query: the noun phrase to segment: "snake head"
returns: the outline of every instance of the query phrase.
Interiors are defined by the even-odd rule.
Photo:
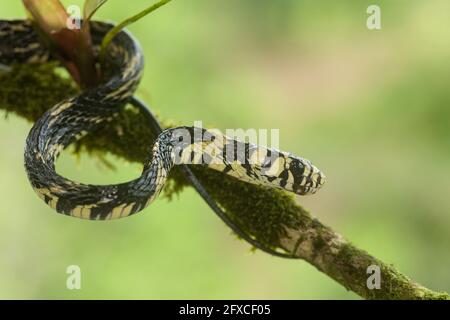
[[[254,166],[254,171],[257,167],[259,173],[255,176],[259,176],[259,180],[264,181],[264,184],[289,191],[299,195],[303,195],[314,194],[322,187],[325,182],[325,175],[307,159],[301,158],[291,154],[272,149],[268,152],[262,152],[265,156],[263,162],[258,166]]]

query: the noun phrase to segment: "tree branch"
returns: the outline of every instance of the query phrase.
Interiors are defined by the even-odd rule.
[[[353,245],[337,233],[314,218],[296,202],[292,196],[281,191],[244,183],[203,166],[189,166],[211,196],[238,226],[253,238],[266,246],[275,250],[284,250],[296,257],[307,261],[348,289],[367,299],[450,299],[449,294],[432,291],[414,282],[390,265],[379,260]],[[46,110],[65,97],[76,93],[76,89],[70,80],[62,78],[55,70],[55,64],[46,65],[14,66],[11,72],[0,73],[0,108],[34,121]],[[136,109],[126,108],[114,122],[79,141],[74,149],[76,153],[84,151],[102,156],[106,153],[111,153],[131,161],[142,162],[147,155],[151,142],[155,137],[152,129]],[[188,184],[179,170],[173,170],[164,194],[169,197],[183,189]],[[367,268],[372,265],[379,266],[381,273],[381,288],[370,290],[367,285]],[[148,145],[144,143],[136,143],[136,141],[148,141]]]

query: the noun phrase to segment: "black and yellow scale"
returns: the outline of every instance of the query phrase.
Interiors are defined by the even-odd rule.
[[[113,40],[107,50],[104,80],[99,86],[86,90],[79,95],[62,101],[45,113],[34,125],[27,138],[25,150],[25,166],[31,186],[45,202],[59,213],[83,219],[102,220],[126,217],[142,210],[156,198],[165,184],[169,172],[174,165],[198,163],[232,176],[248,183],[262,184],[302,195],[315,193],[325,182],[325,175],[307,160],[279,150],[262,147],[230,138],[214,130],[192,127],[181,127],[165,130],[158,137],[152,147],[149,140],[149,158],[145,161],[142,175],[133,181],[112,185],[96,185],[84,184],[69,180],[59,175],[55,170],[55,162],[61,151],[72,143],[113,119],[130,100],[140,81],[144,64],[143,54],[138,43],[129,33],[122,31]],[[49,51],[40,41],[30,22],[23,20],[0,20],[0,64],[9,65],[16,63],[44,63],[53,59]],[[94,44],[99,44],[112,25],[91,21],[91,30]],[[235,151],[231,157],[228,153],[229,149]]]

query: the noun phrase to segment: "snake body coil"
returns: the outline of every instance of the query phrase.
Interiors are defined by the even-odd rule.
[[[315,193],[325,182],[325,176],[307,160],[274,149],[270,149],[232,139],[216,131],[193,127],[180,127],[166,130],[160,134],[149,153],[141,177],[126,183],[101,186],[80,183],[69,180],[56,173],[55,162],[61,151],[73,142],[77,140],[113,119],[129,101],[133,95],[140,81],[143,68],[143,55],[138,43],[126,32],[121,32],[114,39],[108,48],[104,78],[104,82],[98,86],[59,103],[44,114],[34,125],[27,138],[25,150],[25,166],[31,186],[41,198],[59,213],[85,219],[115,219],[128,216],[142,210],[156,198],[163,187],[170,169],[175,165],[197,163],[222,172],[246,182],[265,185],[282,189],[302,195]],[[37,35],[29,22],[22,20],[0,21],[0,63],[7,65],[15,63],[42,63],[50,61],[52,57],[47,48],[41,44]],[[94,44],[98,44],[112,26],[104,23],[91,22],[91,30]]]

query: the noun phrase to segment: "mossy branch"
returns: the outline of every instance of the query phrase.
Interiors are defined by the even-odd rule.
[[[337,233],[314,218],[289,195],[283,192],[254,185],[247,184],[202,166],[190,166],[209,193],[241,228],[264,245],[274,249],[282,249],[310,263],[348,289],[367,299],[449,299],[449,294],[432,291],[416,283],[396,270],[393,266],[379,260],[353,245]],[[9,72],[0,71],[0,108],[29,120],[34,121],[49,108],[65,97],[75,94],[77,90],[70,80],[61,76],[54,63],[45,65],[17,65]],[[75,146],[76,153],[85,151],[99,155],[110,153],[134,162],[142,162],[151,147],[134,141],[151,141],[155,138],[152,130],[136,109],[126,108],[114,122],[81,140]],[[187,184],[179,170],[173,170],[165,190],[165,195],[169,197],[175,193],[181,191]],[[370,290],[367,285],[367,268],[372,265],[379,266],[381,273],[381,288]]]

